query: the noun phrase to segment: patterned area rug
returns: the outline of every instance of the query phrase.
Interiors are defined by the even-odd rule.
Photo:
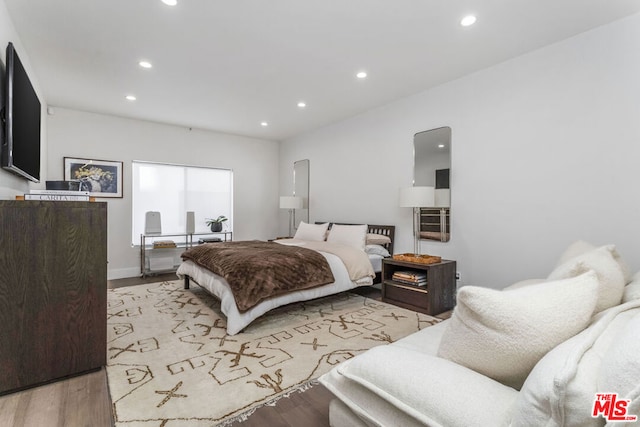
[[[185,291],[180,280],[108,290],[108,360],[107,373],[116,426],[155,427],[224,425],[236,419],[243,419],[257,408],[306,385],[341,362],[372,347],[393,342],[407,335],[436,323],[439,319],[353,294],[346,293],[279,308],[258,319],[241,333],[234,336],[226,336],[224,315],[220,312],[219,301],[197,286]]]

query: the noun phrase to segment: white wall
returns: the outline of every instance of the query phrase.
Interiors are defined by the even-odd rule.
[[[104,160],[123,161],[123,199],[98,199],[108,202],[108,274],[110,279],[140,275],[138,248],[131,248],[131,160],[141,160],[232,169],[234,173],[234,240],[274,238],[277,234],[278,208],[278,143],[274,142],[187,128],[84,112],[61,108],[54,108],[54,114],[49,116],[48,136],[49,146],[49,180],[63,179],[63,157],[91,158]]]
[[[46,109],[46,101],[38,83],[38,77],[31,66],[28,53],[23,46],[8,12],[4,1],[0,0],[0,60],[1,64],[0,71],[0,106],[4,106],[4,84],[6,65],[6,48],[9,42],[13,43],[22,63],[39,98],[42,106],[41,139],[41,177],[45,177],[47,172],[46,165],[47,147],[46,136],[47,122],[45,113]],[[27,194],[30,188],[44,188],[43,184],[33,183],[6,170],[0,169],[0,199],[14,199],[16,195]],[[1,141],[4,141],[4,134]]]
[[[445,243],[422,241],[422,252],[457,260],[463,283],[499,288],[521,279],[547,276],[562,250],[574,240],[585,239],[596,244],[615,243],[634,271],[640,269],[640,200],[638,189],[640,179],[640,15],[635,15],[416,95],[282,143],[280,157],[280,187],[290,186],[290,165],[295,159],[308,158],[311,166],[310,219],[389,224],[397,225],[396,253],[412,251],[411,210],[398,207],[398,189],[412,184],[412,136],[417,132],[444,126],[452,127],[452,241]]]

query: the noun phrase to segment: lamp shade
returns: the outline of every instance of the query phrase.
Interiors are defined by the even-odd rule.
[[[303,206],[303,199],[302,197],[292,196],[280,196],[280,206],[278,206],[282,209],[301,209]]]
[[[436,189],[435,192],[435,202],[434,207],[450,207],[450,189]]]
[[[432,207],[434,204],[434,187],[420,186],[415,186],[411,187],[403,188],[400,191],[400,207]]]

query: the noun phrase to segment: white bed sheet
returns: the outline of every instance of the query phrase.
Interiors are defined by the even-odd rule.
[[[242,313],[238,310],[229,285],[224,278],[196,265],[190,261],[186,261],[181,264],[176,272],[178,276],[182,278],[186,275],[190,276],[197,284],[206,289],[221,301],[221,310],[227,318],[227,335],[234,335],[240,332],[254,320],[273,309],[290,303],[309,300],[345,291],[360,286],[365,286],[373,284],[373,279],[369,277],[364,278],[354,282],[350,280],[347,270],[340,258],[335,255],[324,252],[320,252],[327,260],[332,271],[335,281],[329,284],[303,290],[295,291],[291,293],[267,299],[248,310]]]
[[[375,254],[368,254],[369,259],[373,267],[374,271],[374,272],[378,273],[381,272],[382,268],[382,261],[384,258],[383,256]]]

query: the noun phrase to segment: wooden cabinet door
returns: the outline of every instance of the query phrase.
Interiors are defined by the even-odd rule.
[[[71,202],[3,201],[0,204],[0,373],[0,393],[24,388],[101,367],[106,364],[106,272],[107,264],[106,223],[106,203]]]

